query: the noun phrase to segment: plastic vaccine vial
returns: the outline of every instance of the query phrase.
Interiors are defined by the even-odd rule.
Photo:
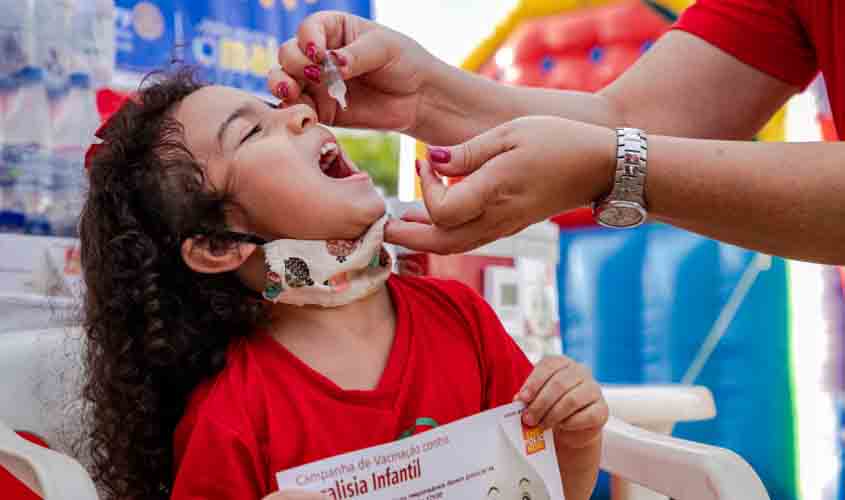
[[[331,57],[326,57],[323,66],[323,71],[326,76],[328,94],[338,102],[343,110],[347,108],[346,98],[347,88],[338,68],[331,59]]]

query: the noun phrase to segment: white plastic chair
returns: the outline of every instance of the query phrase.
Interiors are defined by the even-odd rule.
[[[83,467],[78,462],[63,454],[32,443],[20,437],[0,420],[0,466],[6,468],[9,472],[42,498],[48,500],[97,500],[97,494],[94,484]]]
[[[79,345],[80,332],[75,329],[57,328],[22,332],[0,333],[0,465],[46,500],[97,500],[97,494],[94,484],[83,467],[67,455],[79,426],[75,428],[71,422],[78,421],[80,405],[71,398],[78,392],[81,363]],[[47,442],[52,449],[43,448],[18,436],[13,430],[32,433]]]
[[[611,474],[677,500],[727,500],[731,499],[758,500],[768,500],[769,496],[760,479],[748,463],[735,453],[727,449],[686,441],[632,426],[613,416],[605,428],[601,468]]]
[[[92,481],[81,465],[64,454],[38,447],[15,435],[10,429],[28,431],[42,437],[52,446],[62,441],[62,435],[76,408],[67,397],[77,390],[81,364],[79,360],[80,331],[68,328],[0,334],[0,467],[4,467],[47,500],[98,500]],[[605,429],[602,468],[617,476],[678,500],[769,500],[766,491],[755,472],[741,457],[725,449],[686,441],[638,428],[612,417]],[[644,393],[635,391],[620,400],[632,402],[631,394],[642,399]],[[611,411],[620,404],[611,402]],[[648,400],[641,401],[643,405],[653,404]]]

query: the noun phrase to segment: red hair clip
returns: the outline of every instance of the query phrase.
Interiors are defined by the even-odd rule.
[[[103,122],[94,134],[95,138],[105,142],[105,132],[109,127],[113,116],[122,108],[126,101],[133,97],[117,93],[108,89],[104,89],[97,93],[97,105],[103,119]],[[93,159],[101,148],[106,145],[104,142],[95,142],[90,145],[85,154],[84,160],[84,164],[86,171],[90,171]]]
[[[88,148],[85,154],[84,161],[84,165],[86,172],[90,171],[93,159],[97,154],[98,150],[104,145],[101,143],[92,143]]]

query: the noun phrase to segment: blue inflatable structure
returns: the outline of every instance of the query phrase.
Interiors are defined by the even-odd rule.
[[[613,231],[594,228],[562,231],[558,277],[562,340],[566,354],[591,366],[601,383],[642,384],[680,383],[695,356],[743,276],[758,254],[656,223],[628,231]],[[674,435],[732,449],[748,460],[763,480],[772,499],[792,500],[797,498],[795,422],[789,348],[790,334],[788,280],[785,262],[774,258],[769,269],[758,274],[723,336],[694,382],[712,390],[719,415],[714,420],[677,425]],[[606,477],[597,490],[597,497],[608,497]]]

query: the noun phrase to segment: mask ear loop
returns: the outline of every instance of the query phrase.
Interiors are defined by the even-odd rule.
[[[223,231],[222,234],[225,238],[233,242],[249,243],[254,244],[261,246],[267,243],[267,240],[256,235],[251,233],[245,233],[233,231]]]
[[[266,300],[273,302],[285,289],[282,281],[282,277],[267,267],[265,274],[265,282],[263,290],[260,295]],[[267,240],[251,233],[247,233],[232,231],[222,231],[221,235],[233,242],[238,242],[255,244],[261,246],[266,244]]]
[[[255,234],[224,230],[215,233],[223,238],[235,243],[248,243],[263,246],[268,241]],[[272,300],[270,297],[278,296],[282,291],[281,284],[281,279],[275,279],[277,275],[271,276],[271,272],[269,268],[265,274],[265,287],[261,294],[262,297],[268,300]],[[198,236],[208,236],[209,233],[201,231],[195,234]]]

